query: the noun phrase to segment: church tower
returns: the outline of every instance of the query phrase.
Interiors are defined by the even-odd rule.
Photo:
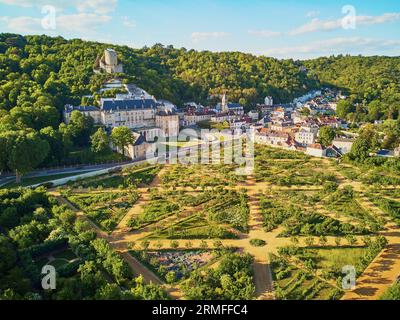
[[[221,112],[226,113],[224,112],[228,112],[228,103],[226,93],[224,93],[222,97],[221,106]]]

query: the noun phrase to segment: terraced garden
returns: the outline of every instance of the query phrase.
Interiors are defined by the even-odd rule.
[[[140,195],[134,190],[112,192],[94,191],[83,193],[68,190],[64,192],[65,197],[73,204],[84,212],[86,216],[103,230],[107,232],[112,232],[129,210],[136,202]]]
[[[346,164],[347,175],[337,170],[337,164],[325,159],[312,158],[300,153],[257,146],[255,175],[241,176],[235,174],[236,166],[204,165],[167,165],[163,167],[147,166],[79,182],[72,188],[63,191],[63,195],[104,231],[108,232],[107,238],[124,256],[136,272],[144,275],[147,281],[165,284],[172,296],[177,297],[212,299],[247,298],[256,296],[262,298],[322,300],[339,299],[348,293],[341,288],[342,268],[346,265],[354,266],[360,279],[368,274],[371,262],[387,248],[386,237],[393,242],[393,235],[385,233],[388,221],[394,221],[398,215],[397,198],[400,193],[392,193],[382,188],[373,192],[371,188],[348,178],[349,172],[358,171]],[[243,291],[228,290],[228,284],[234,282],[243,287]],[[229,259],[235,260],[235,266],[231,265]],[[229,252],[233,247],[236,253]]]

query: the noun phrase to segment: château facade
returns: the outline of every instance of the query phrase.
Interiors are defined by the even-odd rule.
[[[100,101],[100,108],[92,106],[78,106],[66,105],[64,111],[64,121],[67,125],[71,119],[72,111],[78,111],[93,118],[95,123],[104,126],[109,129],[124,126],[141,133],[152,138],[156,135],[160,135],[166,137],[179,136],[179,116],[170,107],[166,107],[163,103],[158,102],[155,98],[139,98],[126,95],[122,97],[116,98],[102,98]]]

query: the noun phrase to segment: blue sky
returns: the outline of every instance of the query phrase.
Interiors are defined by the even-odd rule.
[[[202,0],[198,1],[182,0],[0,0],[0,32],[12,32],[24,34],[38,34],[59,35],[69,38],[80,38],[102,42],[127,45],[136,48],[157,43],[190,49],[220,51],[239,51],[282,58],[302,59],[337,54],[385,55],[396,56],[400,55],[400,0],[383,0],[379,1],[361,0],[334,1],[256,0]]]

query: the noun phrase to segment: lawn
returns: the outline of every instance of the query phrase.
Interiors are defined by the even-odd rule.
[[[79,263],[79,258],[75,255],[71,249],[67,248],[65,250],[53,252],[46,255],[36,260],[35,259],[35,263],[38,267],[40,271],[44,265],[51,265],[55,267],[56,271],[64,269],[70,265],[70,264],[75,263]],[[77,261],[78,258],[78,262]]]
[[[116,188],[126,188],[132,186],[146,185],[150,184],[162,168],[159,166],[146,166],[144,167],[136,167],[125,169],[122,173],[109,175],[111,174],[104,175],[100,177],[90,178],[75,182],[69,185],[75,188],[101,188],[105,189]]]
[[[317,268],[323,271],[330,270],[336,270],[340,271],[343,267],[348,265],[356,267],[357,273],[363,272],[361,270],[357,270],[357,267],[359,264],[360,259],[364,257],[368,250],[368,249],[364,247],[360,247],[354,248],[349,247],[347,248],[326,248],[306,249],[310,252],[316,257],[317,264]]]
[[[88,171],[83,171],[81,172],[68,173],[49,175],[45,176],[33,177],[22,177],[21,183],[12,182],[8,183],[2,187],[0,188],[14,188],[22,186],[23,187],[44,183],[54,180],[70,177],[87,173]]]

